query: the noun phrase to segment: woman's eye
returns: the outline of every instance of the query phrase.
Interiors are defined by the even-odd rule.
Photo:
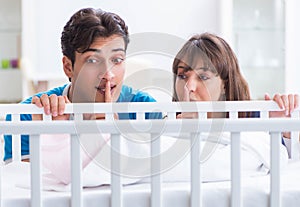
[[[187,76],[183,74],[178,74],[177,76],[178,78],[183,80],[187,78]]]
[[[112,59],[112,62],[115,64],[119,64],[123,62],[125,60],[122,58],[116,58]]]
[[[210,78],[204,75],[199,75],[200,80],[208,80]]]

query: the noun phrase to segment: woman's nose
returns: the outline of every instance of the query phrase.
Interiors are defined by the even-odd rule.
[[[195,92],[197,84],[195,80],[193,79],[189,79],[186,83],[186,87],[188,88],[189,92]]]

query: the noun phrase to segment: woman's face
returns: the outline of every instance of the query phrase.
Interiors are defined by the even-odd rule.
[[[175,86],[176,93],[179,100],[177,101],[216,101],[225,99],[221,98],[225,93],[223,80],[217,75],[207,68],[203,66],[202,62],[196,65],[195,69],[190,69],[184,62],[180,62],[177,69],[176,79]]]

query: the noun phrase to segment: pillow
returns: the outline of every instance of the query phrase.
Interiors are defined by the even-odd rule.
[[[70,142],[70,134],[42,134],[41,137],[42,164],[52,175],[52,177],[56,178],[60,182],[64,184],[69,184],[71,180],[71,164],[70,155],[71,151]],[[81,151],[82,167],[84,169],[98,153],[101,149],[107,142],[110,138],[110,134],[84,134],[79,137],[81,147]]]

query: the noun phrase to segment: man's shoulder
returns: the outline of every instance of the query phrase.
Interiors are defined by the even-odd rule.
[[[69,84],[66,84],[64,85],[47,90],[49,91],[40,92],[28,98],[21,102],[23,104],[27,104],[31,103],[31,100],[33,96],[37,96],[39,97],[43,95],[44,94],[46,94],[50,96],[50,95],[55,94],[59,96],[62,95],[64,90]]]
[[[119,102],[156,102],[156,100],[150,95],[146,92],[138,90],[136,90],[128,86],[124,85],[123,85],[119,100]]]

